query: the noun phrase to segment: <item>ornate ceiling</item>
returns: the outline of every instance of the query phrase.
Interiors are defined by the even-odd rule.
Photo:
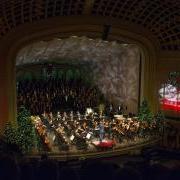
[[[72,15],[81,16],[85,15],[110,17],[137,24],[141,27],[145,28],[152,33],[154,37],[158,40],[162,50],[180,50],[180,0],[0,0],[0,37],[5,35],[14,28],[20,25],[27,23],[35,22],[44,19],[60,16],[68,16]]]

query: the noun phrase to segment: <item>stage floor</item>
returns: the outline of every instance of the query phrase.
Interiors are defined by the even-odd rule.
[[[74,160],[78,160],[91,159],[105,157],[110,157],[122,155],[128,155],[126,154],[132,155],[136,155],[140,154],[143,149],[156,146],[160,144],[161,138],[159,137],[150,137],[152,138],[145,139],[141,139],[141,141],[137,142],[126,143],[128,142],[121,143],[118,143],[111,148],[100,148],[98,149],[92,144],[89,145],[89,149],[85,150],[77,150],[75,146],[71,146],[73,147],[67,151],[59,151],[57,147],[54,147],[53,151],[43,151],[39,152],[35,150],[35,151],[30,154],[27,154],[26,156],[27,158],[40,159],[42,155],[46,154],[50,159],[56,159],[61,161]]]
[[[67,144],[66,144],[68,148],[62,149],[60,146],[62,145],[59,143],[57,143],[55,137],[56,137],[53,131],[49,131],[47,134],[48,140],[48,148],[47,152],[59,154],[63,154],[68,152],[70,154],[76,154],[84,152],[95,152],[104,151],[112,149],[119,149],[137,145],[137,144],[141,144],[146,142],[151,141],[155,139],[159,139],[157,135],[148,135],[144,137],[134,136],[136,137],[130,138],[126,138],[128,137],[122,138],[121,142],[118,141],[120,140],[113,138],[104,138],[101,142],[99,138],[100,137],[93,137],[89,139],[86,138],[82,139],[84,138],[79,139],[79,145],[77,145],[77,141],[75,144],[75,137],[72,136],[72,139],[67,137],[66,138]]]
[[[67,150],[60,150],[58,145],[57,144],[53,144],[51,145],[51,149],[46,151],[41,151],[33,150],[35,151],[31,154],[38,155],[45,154],[62,156],[64,155],[73,156],[89,155],[99,153],[97,154],[105,153],[105,154],[110,152],[111,153],[117,152],[126,153],[128,149],[132,150],[136,150],[136,148],[142,148],[145,146],[153,145],[159,142],[161,138],[157,136],[147,136],[149,137],[141,138],[137,137],[133,140],[130,140],[124,139],[121,143],[113,140],[107,139],[103,139],[103,141],[101,143],[98,138],[94,138],[87,142],[87,147],[83,149],[77,149],[77,146],[72,144],[69,145],[69,149]]]

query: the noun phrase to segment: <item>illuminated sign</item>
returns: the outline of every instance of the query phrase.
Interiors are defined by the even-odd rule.
[[[160,104],[162,109],[165,110],[170,110],[175,111],[179,113],[180,113],[180,72],[173,72],[169,74],[169,76],[168,83],[163,84],[163,87],[159,90],[160,100]]]

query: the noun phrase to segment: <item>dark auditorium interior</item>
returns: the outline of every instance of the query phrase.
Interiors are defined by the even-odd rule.
[[[0,0],[0,180],[134,180],[180,180],[180,0]]]

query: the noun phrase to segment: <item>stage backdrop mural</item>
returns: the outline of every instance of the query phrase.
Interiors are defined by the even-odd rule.
[[[120,44],[116,42],[109,42],[96,39],[96,40],[85,37],[75,37],[75,36],[65,39],[54,39],[50,41],[43,41],[31,44],[22,49],[18,54],[16,61],[16,67],[28,64],[35,64],[51,62],[62,63],[65,58],[67,64],[87,64],[89,71],[92,75],[93,82],[98,86],[101,91],[108,100],[109,101],[117,105],[123,104],[127,106],[127,111],[135,113],[137,112],[139,96],[139,87],[140,55],[140,49],[136,45],[132,44]]]

